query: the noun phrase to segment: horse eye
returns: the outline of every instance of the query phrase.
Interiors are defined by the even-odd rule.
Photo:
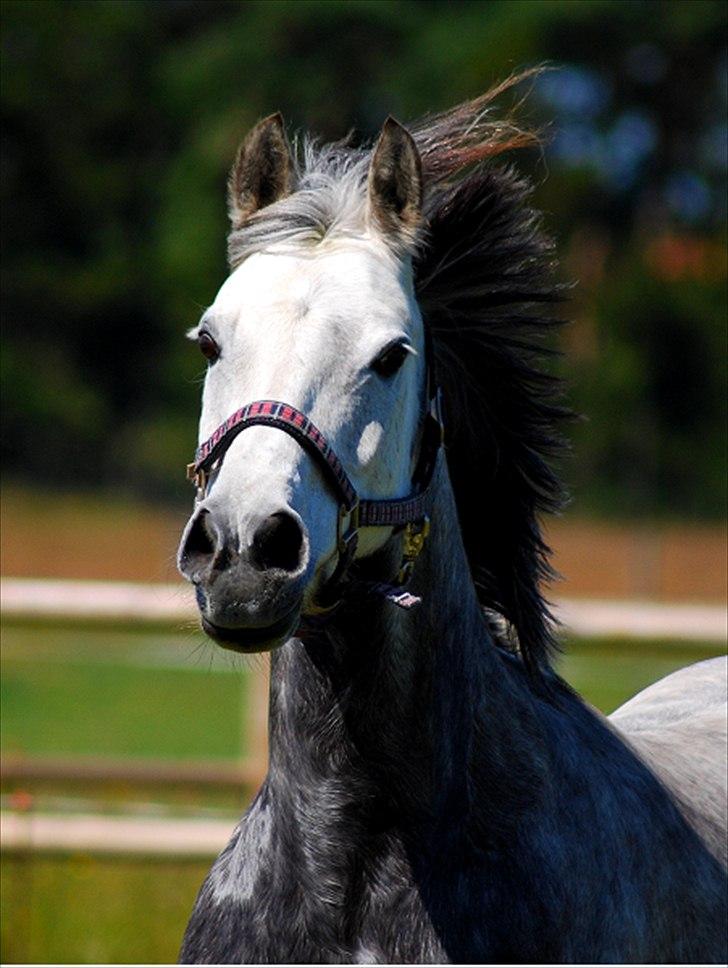
[[[383,377],[389,377],[395,374],[402,366],[409,352],[405,344],[401,343],[396,343],[386,348],[375,360],[371,365],[375,372]]]
[[[198,335],[198,345],[202,353],[209,361],[213,362],[220,356],[220,351],[217,343],[208,332],[204,331]]]

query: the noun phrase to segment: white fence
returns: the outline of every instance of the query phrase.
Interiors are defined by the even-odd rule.
[[[161,856],[210,857],[220,852],[230,838],[235,821],[137,817],[133,818],[93,814],[59,815],[31,812],[17,812],[3,811],[0,815],[0,827],[3,850],[22,850],[71,852],[80,851],[105,854],[130,853]]]
[[[0,609],[5,616],[67,619],[163,621],[187,623],[196,621],[197,613],[191,588],[182,584],[150,585],[129,583],[5,578],[0,584]],[[554,612],[567,630],[580,637],[631,637],[724,641],[728,635],[728,614],[723,606],[632,601],[608,601],[593,599],[557,599],[554,604]]]

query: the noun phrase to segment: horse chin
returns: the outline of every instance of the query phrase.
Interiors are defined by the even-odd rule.
[[[301,608],[299,603],[279,620],[267,626],[259,627],[229,627],[217,626],[201,615],[201,624],[204,632],[223,648],[241,653],[256,653],[274,650],[286,642],[294,633],[299,623]]]

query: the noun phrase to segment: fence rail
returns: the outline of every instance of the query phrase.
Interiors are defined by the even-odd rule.
[[[101,854],[133,853],[149,856],[214,857],[230,839],[236,821],[229,820],[205,820],[114,817],[89,814],[62,816],[28,811],[23,813],[4,811],[0,815],[0,829],[2,836],[2,849],[8,851],[73,852],[80,851]]]
[[[196,622],[197,612],[191,588],[180,584],[139,584],[135,583],[5,578],[0,583],[0,609],[5,616],[14,618],[113,621],[157,621],[185,623]],[[553,610],[567,631],[582,637],[635,637],[722,641],[728,636],[728,616],[723,605],[679,604],[631,600],[607,601],[596,599],[556,598]]]
[[[265,774],[266,764],[259,758],[250,758],[234,763],[185,761],[181,762],[153,759],[113,759],[97,757],[30,756],[6,755],[2,760],[0,772],[3,782],[55,781],[110,784],[115,783],[162,786],[192,786],[239,789],[258,786]]]
[[[55,816],[31,810],[2,812],[1,841],[3,850],[123,852],[157,855],[198,856],[214,855],[226,844],[233,822],[117,817],[94,815]],[[267,674],[261,669],[252,690],[247,726],[256,756],[234,763],[184,762],[87,757],[5,756],[2,766],[2,780],[9,786],[47,781],[87,783],[201,787],[252,790],[259,785],[266,769]],[[191,590],[182,585],[146,585],[131,583],[6,578],[0,584],[0,608],[5,619],[109,622],[124,621],[186,624],[198,620]],[[553,609],[567,631],[582,637],[660,638],[685,641],[726,641],[728,618],[724,606],[585,599],[558,599]]]

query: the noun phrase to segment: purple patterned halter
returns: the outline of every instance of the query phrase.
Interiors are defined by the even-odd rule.
[[[210,476],[219,468],[229,447],[237,435],[249,427],[259,425],[274,427],[292,436],[317,462],[340,503],[337,527],[337,546],[339,561],[330,585],[340,587],[354,557],[360,527],[387,526],[406,529],[402,562],[395,583],[378,583],[375,588],[402,608],[409,608],[419,603],[419,599],[402,590],[409,576],[429,529],[429,520],[426,514],[428,492],[443,434],[439,389],[431,385],[428,372],[430,399],[422,430],[419,458],[413,477],[414,492],[402,499],[378,500],[360,499],[340,460],[324,436],[306,415],[289,404],[271,400],[254,401],[234,412],[197,449],[194,462],[187,466],[188,478],[196,483],[199,498],[204,496]]]

